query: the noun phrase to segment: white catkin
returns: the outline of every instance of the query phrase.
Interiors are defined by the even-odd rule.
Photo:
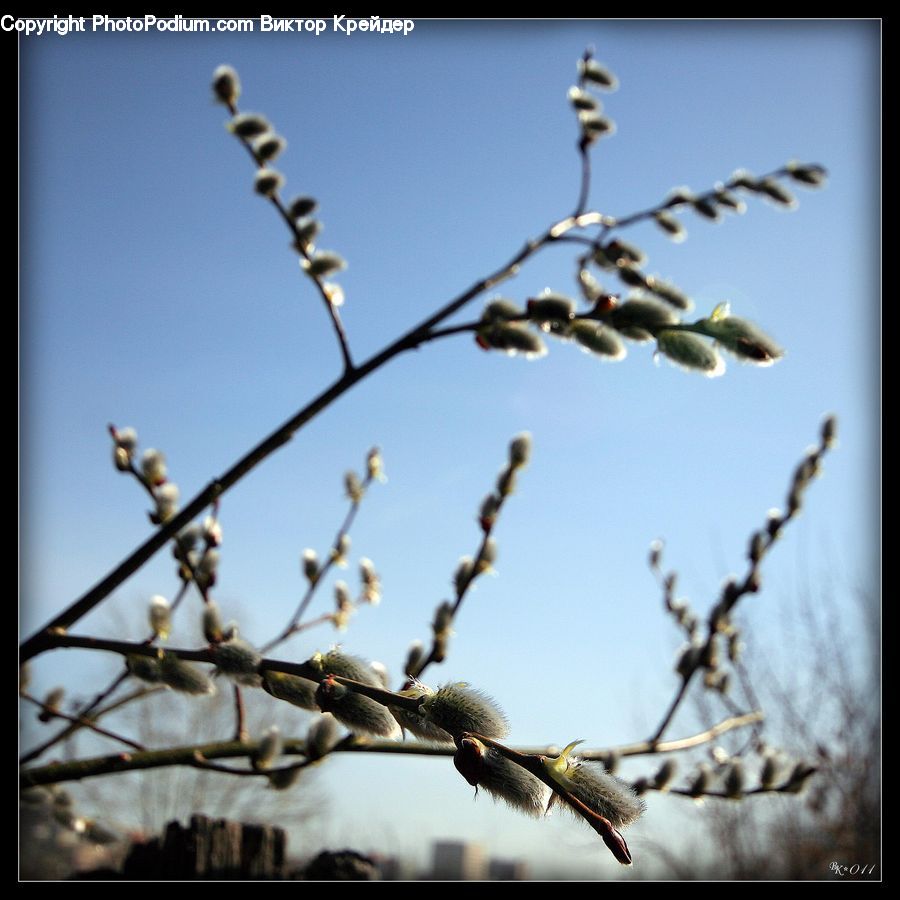
[[[508,734],[509,726],[505,716],[490,697],[464,684],[446,684],[424,701],[421,708],[426,718],[452,735],[457,735],[464,732],[476,732],[495,739],[502,739]]]
[[[492,749],[488,749],[484,756],[484,772],[477,785],[497,799],[503,800],[512,807],[528,815],[538,817],[545,813],[551,793],[549,788],[533,775],[520,766],[508,760]]]
[[[628,784],[605,771],[602,764],[580,761],[572,763],[566,773],[573,794],[592,810],[608,819],[615,828],[622,829],[634,823],[644,813],[645,805]]]

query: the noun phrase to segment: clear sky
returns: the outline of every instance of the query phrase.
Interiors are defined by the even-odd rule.
[[[697,611],[706,612],[724,576],[742,570],[747,537],[784,498],[790,472],[830,411],[840,417],[841,437],[801,516],[764,564],[764,592],[742,608],[759,639],[777,636],[784,606],[803,586],[837,585],[840,596],[878,588],[880,365],[880,28],[877,22],[417,22],[409,36],[322,34],[53,34],[19,39],[20,165],[21,630],[26,635],[92,585],[149,533],[144,495],[112,468],[106,423],[136,427],[143,447],[162,448],[184,498],[193,494],[338,375],[340,359],[327,321],[272,209],[252,192],[252,168],[208,89],[213,68],[229,62],[242,76],[242,109],[265,113],[289,144],[276,166],[287,176],[286,196],[313,194],[325,227],[319,244],[346,257],[344,319],[356,358],[365,358],[500,263],[574,206],[578,187],[575,121],[565,95],[588,44],[621,81],[603,103],[618,132],[595,146],[590,207],[615,216],[652,206],[679,184],[703,191],[741,166],[759,174],[795,158],[828,166],[829,183],[788,212],[751,198],[746,214],[714,225],[685,212],[688,241],[675,245],[650,224],[622,235],[649,253],[649,267],[693,296],[699,317],[724,300],[778,338],[787,356],[771,369],[738,365],[715,381],[655,363],[647,346],[631,345],[626,361],[606,365],[558,342],[537,362],[480,351],[468,334],[406,354],[361,384],[225,497],[220,511],[225,537],[216,599],[249,639],[262,644],[286,622],[303,587],[297,562],[304,546],[325,551],[343,515],[342,476],[378,444],[390,479],[367,496],[353,534],[353,557],[371,557],[384,580],[383,604],[361,610],[340,640],[352,652],[385,662],[396,676],[411,639],[424,638],[458,558],[477,549],[476,511],[517,432],[531,431],[535,454],[497,528],[498,577],[483,579],[462,608],[448,661],[428,672],[431,680],[466,680],[493,693],[510,715],[513,742],[606,745],[649,736],[676,686],[671,666],[679,641],[646,566],[648,544],[659,537]],[[524,822],[472,793],[445,761],[353,758],[338,759],[319,779],[331,803],[322,841],[418,853],[434,837],[473,837],[499,853],[553,856],[614,875],[616,864],[582,826]],[[574,294],[572,252],[560,247],[530,262],[502,294],[520,302],[546,288]],[[151,594],[173,595],[177,585],[170,556],[163,552],[117,591],[109,604],[137,623]],[[36,661],[36,691],[64,680],[85,696],[101,675],[91,655],[69,650]],[[339,638],[323,629],[293,641],[284,653],[298,660]],[[76,626],[78,633],[118,634],[100,611]],[[650,815],[630,833],[633,851],[656,829]],[[312,611],[330,608],[327,589]],[[457,322],[478,316],[478,301]]]

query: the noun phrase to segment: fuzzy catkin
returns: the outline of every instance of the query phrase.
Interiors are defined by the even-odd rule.
[[[479,691],[461,683],[447,684],[438,689],[422,703],[421,710],[427,720],[441,728],[455,737],[465,732],[475,732],[494,739],[502,739],[508,734],[509,726],[506,717],[491,698]]]

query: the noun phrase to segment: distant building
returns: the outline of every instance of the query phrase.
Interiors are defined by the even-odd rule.
[[[526,863],[522,860],[513,860],[491,859],[489,863],[488,876],[489,880],[504,881],[523,881],[528,880],[528,868]]]
[[[485,880],[487,876],[487,865],[483,849],[476,844],[453,841],[439,841],[434,844],[432,873],[431,877],[435,880]]]

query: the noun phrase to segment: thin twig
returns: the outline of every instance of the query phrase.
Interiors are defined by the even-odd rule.
[[[41,708],[43,712],[49,715],[90,730],[100,735],[117,741],[137,750],[145,750],[143,745],[124,736],[98,726],[95,722],[83,716],[73,716],[48,706],[36,697],[26,693],[20,693],[22,698]]]

